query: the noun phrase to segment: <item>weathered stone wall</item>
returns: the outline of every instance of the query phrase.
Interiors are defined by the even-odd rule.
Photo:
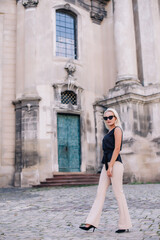
[[[17,186],[30,186],[38,183],[58,171],[57,113],[78,114],[80,118],[81,138],[81,171],[95,172],[101,168],[102,149],[101,143],[105,130],[102,117],[104,111],[108,106],[115,107],[120,114],[124,131],[124,144],[122,155],[125,165],[125,180],[130,181],[159,181],[159,144],[160,140],[159,123],[160,76],[159,72],[160,54],[159,40],[160,24],[158,1],[140,0],[123,0],[105,1],[100,5],[99,1],[94,1],[92,7],[89,0],[35,0],[29,1],[17,0],[0,0],[0,134],[0,186],[7,186],[13,183]],[[78,57],[71,62],[76,70],[70,74],[67,70],[68,59],[56,55],[56,9],[69,9],[77,15],[77,41]],[[61,104],[61,92],[70,88],[77,94],[77,105]]]

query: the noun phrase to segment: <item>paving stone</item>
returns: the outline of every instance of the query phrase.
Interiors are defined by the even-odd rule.
[[[144,184],[140,185],[124,185],[124,190],[128,204],[133,226],[129,233],[116,234],[115,231],[117,229],[118,217],[118,210],[116,201],[111,186],[108,189],[99,227],[95,232],[90,231],[86,232],[78,228],[80,224],[84,222],[93,203],[96,194],[97,186],[77,187],[69,187],[34,189],[22,189],[18,188],[4,189],[0,189],[0,240],[65,240],[77,240],[81,239],[90,240],[144,240],[160,240],[160,203],[159,199],[160,193],[160,184]]]

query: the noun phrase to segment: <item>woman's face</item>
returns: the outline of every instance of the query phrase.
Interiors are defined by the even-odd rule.
[[[104,115],[104,119],[106,123],[108,126],[109,127],[111,127],[115,125],[116,117],[115,117],[113,112],[109,111],[107,112],[105,112]]]

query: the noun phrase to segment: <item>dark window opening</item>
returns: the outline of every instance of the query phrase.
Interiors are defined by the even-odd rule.
[[[61,103],[63,104],[67,104],[71,103],[73,105],[77,105],[77,95],[72,91],[67,91],[69,90],[62,92],[61,95]]]

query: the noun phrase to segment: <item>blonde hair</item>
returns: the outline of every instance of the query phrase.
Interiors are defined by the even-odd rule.
[[[119,126],[122,130],[122,128],[119,115],[117,111],[116,110],[112,108],[108,108],[104,113],[105,114],[107,112],[112,112],[116,118],[115,125],[115,126]],[[107,125],[106,121],[104,121],[106,128],[109,129]]]

